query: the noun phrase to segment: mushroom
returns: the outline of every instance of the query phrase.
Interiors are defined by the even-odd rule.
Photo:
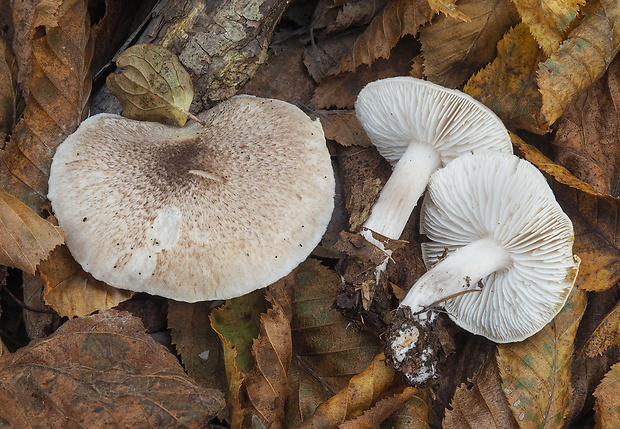
[[[482,150],[493,150],[512,154],[512,144],[508,133],[502,122],[490,109],[466,94],[422,80],[410,77],[396,77],[376,81],[365,86],[359,94],[355,106],[357,117],[381,155],[394,166],[391,176],[381,191],[369,217],[363,225],[362,236],[383,250],[387,241],[374,238],[372,232],[377,233],[390,239],[399,239],[410,216],[425,188],[431,173],[461,155]]]
[[[543,175],[532,164],[513,155],[496,152],[482,152],[462,156],[432,175],[421,209],[420,231],[431,241],[422,243],[423,259],[429,270],[413,285],[399,306],[414,318],[413,326],[399,319],[391,334],[390,347],[397,366],[403,363],[410,350],[417,349],[416,341],[426,337],[422,330],[434,321],[433,309],[442,305],[451,319],[462,328],[498,343],[521,341],[541,330],[562,308],[572,288],[578,272],[579,258],[571,253],[574,236],[571,221],[558,204]],[[433,372],[423,367],[422,373]]]
[[[98,279],[116,287],[158,295],[187,302],[232,298],[271,284],[287,274],[306,258],[319,242],[331,217],[335,187],[330,157],[319,120],[313,121],[298,108],[282,101],[238,95],[199,115],[206,125],[193,123],[181,128],[156,123],[136,121],[109,114],[99,114],[88,119],[60,145],[53,159],[49,181],[49,198],[60,225],[65,229],[68,248],[84,269]]]

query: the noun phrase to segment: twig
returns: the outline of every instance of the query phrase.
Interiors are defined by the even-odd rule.
[[[39,309],[34,308],[26,304],[18,298],[4,285],[0,285],[1,288],[20,306],[26,310],[33,312],[39,313],[52,314],[57,314],[57,312],[53,310]]]

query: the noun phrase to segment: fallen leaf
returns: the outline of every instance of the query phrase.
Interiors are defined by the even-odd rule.
[[[96,311],[102,311],[114,307],[119,303],[130,298],[135,292],[115,288],[95,279],[89,274],[84,271],[71,255],[67,247],[64,245],[54,250],[48,259],[42,262],[39,267],[39,271],[45,285],[44,294],[45,302],[55,310],[60,316],[69,318],[88,315]]]
[[[457,7],[472,19],[468,22],[456,20],[443,15],[434,20],[432,25],[424,26],[420,31],[419,38],[421,42],[424,60],[424,75],[432,82],[451,88],[457,88],[470,76],[496,57],[496,46],[506,31],[518,22],[518,16],[512,2],[508,0],[460,0]]]
[[[14,56],[4,40],[0,38],[0,143],[3,147],[16,122],[16,109],[18,88],[17,85],[17,64]]]
[[[406,401],[400,408],[384,421],[381,427],[385,429],[429,429],[429,391],[426,389],[422,390],[418,390],[416,394]]]
[[[504,395],[496,362],[494,356],[487,359],[483,365],[474,375],[470,382],[461,384],[457,389],[450,403],[450,408],[446,410],[442,427],[453,428],[489,429],[493,428],[502,429],[515,429],[519,427],[510,410],[509,404]]]
[[[616,232],[620,217],[620,199],[598,193],[589,185],[581,181],[572,175],[564,168],[554,163],[533,147],[528,145],[513,134],[512,140],[518,154],[532,163],[543,172],[550,182],[551,187],[558,201],[573,223],[575,240],[572,251],[581,258],[581,263],[578,276],[575,284],[580,288],[589,291],[601,291],[612,287],[620,278],[620,235]]]
[[[370,147],[372,144],[358,120],[353,110],[321,110],[317,112],[322,124],[326,139],[333,140],[344,146]]]
[[[607,428],[615,428],[620,427],[620,406],[618,392],[620,389],[620,363],[616,363],[606,375],[594,393],[596,399],[595,408],[595,418],[596,428],[602,429]]]
[[[340,61],[352,48],[357,40],[363,32],[361,29],[354,29],[341,34],[337,34],[327,38],[323,37],[315,43],[312,43],[305,48],[303,56],[303,62],[308,72],[313,79],[318,82],[331,73],[334,68]]]
[[[377,13],[383,9],[390,0],[359,0],[344,3],[338,12],[335,18],[329,22],[325,28],[325,34],[332,34],[344,31],[351,28],[363,26],[369,24]]]
[[[543,102],[541,112],[542,118],[551,126],[563,113],[566,108],[577,99],[580,93],[591,85],[602,76],[620,48],[620,4],[613,0],[601,0],[601,2],[591,3],[584,10],[585,17],[575,29],[569,33],[568,37],[551,57],[539,66],[537,79]]]
[[[555,153],[555,161],[566,168],[579,179],[590,184],[598,192],[616,197],[620,196],[620,113],[618,109],[620,105],[620,61],[615,60],[611,64],[605,76],[596,82],[579,96],[577,100],[567,108],[557,123],[557,129],[553,142]]]
[[[536,42],[524,24],[519,24],[507,32],[497,46],[497,57],[485,68],[469,79],[463,91],[490,107],[502,120],[508,128],[515,128],[524,129],[534,133],[541,134],[548,132],[549,128],[540,115],[542,99],[535,81],[532,78],[540,61],[544,60],[544,54],[539,49]]]
[[[171,339],[187,373],[200,385],[204,387],[218,389],[224,391],[228,388],[226,381],[222,376],[225,372],[224,357],[219,337],[210,326],[209,315],[213,306],[212,302],[185,303],[168,299],[168,327],[171,331]]]
[[[34,21],[49,23],[35,28],[32,34],[32,72],[28,82],[29,94],[26,100],[26,109],[2,155],[0,166],[0,186],[39,214],[45,209],[49,170],[55,149],[65,138],[75,130],[88,111],[88,99],[90,94],[91,80],[89,71],[92,54],[92,45],[86,0],[71,0],[63,3],[60,16],[54,8],[47,8],[45,3],[38,3],[34,13]]]
[[[453,1],[449,0],[446,1],[442,0],[428,0],[430,7],[436,12],[442,12],[446,16],[453,19],[467,22],[471,21],[469,17],[459,9],[457,7]],[[459,6],[461,5],[459,2]]]
[[[620,301],[606,316],[590,336],[582,349],[582,353],[588,357],[594,357],[598,355],[602,355],[606,349],[612,346],[620,344]]]
[[[587,292],[574,288],[564,307],[553,320],[535,335],[519,343],[498,344],[497,363],[502,381],[502,389],[510,405],[511,410],[520,428],[540,428],[563,427],[564,419],[569,410],[569,404],[572,393],[570,371],[575,336],[587,303]]]
[[[0,264],[20,269],[27,273],[34,274],[39,263],[48,257],[51,251],[58,246],[64,243],[64,230],[43,219],[16,198],[0,189]]]
[[[585,4],[587,0],[547,0],[543,1],[533,0],[516,0],[514,3],[522,19],[522,22],[527,25],[531,33],[547,56],[550,55],[557,50],[572,22],[577,16],[580,6]]]
[[[0,357],[0,400],[3,405],[0,415],[5,425],[13,427],[62,427],[70,423],[85,427],[167,427],[171,426],[202,427],[224,407],[222,392],[200,388],[184,373],[175,356],[144,333],[140,320],[129,314],[112,310],[98,315],[70,320],[49,338],[35,341],[13,354]]]
[[[338,65],[330,73],[337,74],[353,71],[362,64],[369,65],[379,58],[388,58],[392,49],[400,39],[407,35],[415,35],[423,24],[428,23],[434,14],[429,6],[427,0],[393,0],[387,4],[380,14],[375,17],[367,29],[357,40],[348,54],[341,59]]]
[[[123,106],[123,116],[132,119],[163,122],[170,119],[181,127],[186,123],[194,92],[191,77],[173,53],[162,47],[154,44],[139,44],[130,47],[120,54],[116,61],[117,67],[123,71],[118,74],[112,74],[107,77],[106,82],[111,93],[117,97]]]
[[[53,311],[50,307],[45,304],[43,296],[44,286],[40,275],[37,274],[33,275],[22,272],[22,280],[21,284],[23,297],[23,303],[33,310],[43,310],[41,311],[23,311],[23,320],[25,329],[29,339],[33,340],[47,337],[58,329],[61,323],[60,316]]]

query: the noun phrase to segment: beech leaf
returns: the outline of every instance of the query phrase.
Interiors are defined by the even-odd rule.
[[[620,363],[616,363],[606,375],[593,394],[596,398],[595,409],[595,418],[596,428],[615,428],[620,427],[620,397],[618,393],[620,389]]]
[[[56,247],[64,243],[64,230],[43,219],[16,198],[0,189],[0,264],[21,269],[27,273],[34,274],[40,261],[47,258],[51,251]]]
[[[582,352],[585,356],[593,358],[598,355],[602,355],[609,347],[620,344],[620,301],[605,317],[595,329],[592,333],[583,347]]]
[[[5,141],[12,130],[16,120],[17,74],[17,64],[14,56],[4,40],[0,38],[0,145],[4,146]]]
[[[587,292],[574,288],[565,305],[555,318],[538,333],[522,342],[502,344],[498,345],[497,363],[502,381],[502,388],[515,418],[521,428],[562,428],[565,417],[569,410],[569,404],[572,393],[570,378],[570,370],[575,336],[587,303]]]
[[[552,56],[539,66],[537,81],[541,91],[543,103],[541,113],[544,120],[551,126],[562,114],[567,107],[576,100],[580,93],[591,85],[603,75],[620,48],[620,3],[614,0],[603,0],[589,5],[584,18]]]
[[[146,334],[140,321],[129,313],[111,311],[98,315],[70,320],[48,338],[36,341],[12,354],[0,358],[0,418],[7,427],[64,427],[70,422],[83,427],[203,427],[224,407],[223,396],[220,391],[204,389],[198,386],[185,374],[176,357]]]
[[[117,97],[123,106],[123,113],[125,117],[132,119],[163,122],[170,119],[182,127],[186,123],[193,96],[193,84],[190,76],[178,59],[173,53],[162,47],[154,44],[139,44],[131,47],[120,54],[116,61],[117,67],[123,71],[118,74],[110,74],[106,81],[110,92]]]
[[[428,0],[430,7],[436,12],[441,12],[446,16],[453,19],[468,22],[472,20],[455,5],[455,1],[447,0],[448,1],[440,0]],[[460,2],[459,5],[460,8]]]

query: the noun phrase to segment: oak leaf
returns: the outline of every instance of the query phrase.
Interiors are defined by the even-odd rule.
[[[182,127],[186,123],[194,92],[191,77],[174,54],[163,47],[153,44],[139,44],[130,47],[119,55],[116,61],[117,67],[123,71],[118,74],[112,74],[107,77],[106,82],[111,93],[117,97],[123,106],[123,115],[132,119],[163,122],[168,119],[173,121]]]
[[[589,4],[584,11],[585,16],[578,26],[569,33],[568,37],[557,50],[544,62],[539,67],[537,79],[543,102],[541,110],[542,118],[551,126],[563,113],[566,108],[577,99],[580,93],[591,85],[603,75],[620,48],[620,3],[613,0],[602,0],[598,2]]]
[[[497,46],[497,57],[485,68],[469,79],[463,91],[485,104],[495,112],[509,128],[525,129],[538,134],[545,134],[549,129],[540,114],[542,99],[535,81],[532,78],[540,61],[544,60],[544,55],[539,49],[536,42],[524,24],[519,24],[507,32]]]
[[[12,354],[0,358],[0,400],[3,405],[0,411],[0,417],[5,425],[13,427],[64,427],[70,422],[83,427],[168,427],[173,426],[202,427],[224,407],[222,392],[200,388],[185,374],[176,357],[146,334],[140,321],[128,313],[109,311],[102,314],[68,321],[53,335],[43,340],[38,340]]]
[[[92,55],[92,45],[87,4],[86,0],[71,0],[63,3],[61,9],[47,8],[45,2],[38,4],[34,12],[34,21],[45,24],[32,29],[32,71],[28,83],[29,92],[23,117],[16,126],[10,141],[2,155],[0,166],[0,186],[40,214],[46,205],[47,183],[52,157],[57,146],[74,131],[87,113],[91,84],[89,69]]]
[[[615,428],[620,427],[620,406],[618,392],[620,389],[620,363],[616,363],[606,375],[593,394],[596,398],[595,409],[595,418],[596,428]]]
[[[518,16],[512,2],[508,0],[460,0],[458,6],[472,21],[458,21],[446,16],[439,16],[433,23],[422,28],[419,37],[421,42],[424,59],[424,75],[432,82],[451,88],[455,88],[459,86],[470,76],[495,58],[497,44],[507,30],[518,22]]]
[[[561,428],[569,408],[569,404],[572,393],[570,373],[575,335],[587,303],[587,292],[574,288],[565,305],[555,318],[538,333],[522,342],[502,344],[498,345],[497,363],[502,381],[502,388],[515,418],[521,428]]]
[[[84,271],[71,255],[66,245],[54,249],[49,258],[39,264],[39,271],[44,284],[44,301],[63,317],[78,317],[88,315],[96,311],[102,311],[114,307],[119,303],[130,298],[135,292],[115,288],[95,279],[89,274]]]
[[[581,263],[578,276],[575,284],[580,288],[589,291],[601,291],[612,287],[620,278],[620,235],[616,232],[620,217],[620,199],[598,193],[589,185],[581,181],[568,172],[565,168],[554,163],[537,150],[513,135],[512,140],[517,153],[532,163],[543,172],[548,179],[558,201],[573,223],[575,239],[572,251],[581,258]]]
[[[527,25],[531,33],[547,56],[551,55],[558,48],[570,26],[577,16],[580,6],[585,4],[587,0],[515,0],[514,3],[522,19],[522,22]]]
[[[41,260],[46,259],[54,248],[64,243],[64,230],[43,219],[19,200],[0,189],[0,264],[11,267],[18,268],[27,273],[34,274]]]

